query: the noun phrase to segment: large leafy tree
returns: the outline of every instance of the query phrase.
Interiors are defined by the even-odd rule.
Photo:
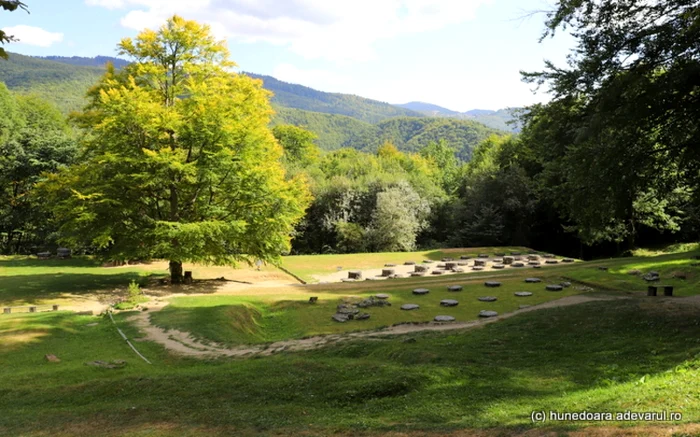
[[[545,191],[560,205],[562,211],[584,241],[619,240],[624,237],[634,238],[637,223],[670,229],[675,227],[668,198],[677,198],[677,192],[697,187],[700,180],[700,80],[700,2],[687,0],[654,1],[638,0],[560,0],[548,17],[545,37],[567,28],[578,42],[565,68],[547,63],[544,72],[524,73],[525,80],[549,86],[554,96],[553,102],[542,107],[535,107],[527,117],[523,137],[536,151],[544,170]]]
[[[182,281],[182,262],[200,262],[222,264],[257,260],[274,261],[289,248],[290,233],[310,201],[304,179],[287,179],[280,161],[283,151],[268,128],[271,111],[269,98],[260,81],[233,72],[225,44],[212,38],[209,27],[174,15],[158,30],[144,30],[135,39],[125,38],[119,45],[119,54],[132,58],[133,62],[118,73],[111,68],[89,94],[90,104],[75,120],[87,131],[80,163],[57,175],[46,186],[48,193],[56,198],[56,214],[62,221],[61,232],[67,242],[95,246],[106,258],[123,259],[162,257],[169,260],[172,282]]]

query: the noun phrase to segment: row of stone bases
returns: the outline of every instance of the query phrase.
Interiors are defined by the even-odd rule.
[[[337,312],[332,315],[332,319],[337,322],[346,322],[350,320],[365,320],[370,318],[370,314],[361,310],[371,307],[381,307],[392,306],[389,301],[390,295],[386,294],[377,294],[357,303],[347,302],[342,303],[337,306]],[[565,288],[572,286],[570,282],[563,282],[559,284],[549,284],[545,286],[545,290],[554,292],[561,291]],[[445,315],[438,315],[434,317],[433,321],[438,322],[452,322],[456,320],[453,316]],[[439,306],[446,307],[453,307],[459,305],[458,301],[454,299],[442,299]],[[410,311],[419,309],[421,305],[414,303],[406,303],[400,306],[400,310]],[[498,316],[497,311],[481,310],[477,316],[486,318]],[[421,296],[428,295],[431,291],[426,288],[417,288],[412,291],[412,295]],[[481,296],[476,299],[482,302],[493,302],[497,301],[497,297],[493,296]],[[447,287],[447,292],[459,292],[463,291],[463,285],[453,285]],[[486,281],[483,285],[490,288],[495,287],[500,287],[502,283],[495,281]],[[518,291],[513,294],[518,297],[528,297],[533,295],[533,292],[523,291]],[[525,283],[541,283],[541,278],[526,278]],[[521,305],[520,309],[528,307],[530,305]]]
[[[348,277],[340,280],[344,282],[350,282],[364,280],[370,280],[425,276],[429,274],[438,275],[449,273],[464,273],[467,267],[474,271],[481,271],[491,263],[491,269],[504,269],[509,266],[517,268],[527,267],[539,268],[543,265],[540,259],[544,259],[544,264],[558,264],[560,261],[556,259],[554,255],[550,254],[541,255],[533,253],[524,256],[519,252],[511,252],[509,256],[504,253],[496,253],[494,258],[490,258],[490,254],[479,254],[474,260],[469,256],[461,256],[458,261],[451,258],[442,258],[441,262],[433,269],[434,260],[424,260],[420,265],[413,261],[405,261],[404,266],[414,266],[414,271],[404,275],[395,272],[396,264],[386,263],[381,274],[375,277],[363,278],[363,271],[348,271]],[[560,262],[571,263],[576,260],[569,258],[562,258]]]

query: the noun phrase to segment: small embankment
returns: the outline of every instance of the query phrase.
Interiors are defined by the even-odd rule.
[[[596,296],[575,295],[548,302],[501,315],[493,318],[475,320],[467,322],[445,323],[402,324],[379,330],[340,334],[317,336],[258,345],[247,345],[231,347],[213,343],[204,344],[196,339],[189,333],[177,330],[165,330],[150,323],[150,314],[163,308],[165,305],[150,306],[149,312],[143,312],[130,318],[133,323],[146,334],[144,339],[159,343],[172,352],[187,356],[207,359],[221,356],[242,357],[257,355],[265,356],[284,351],[301,351],[314,349],[340,342],[355,339],[407,334],[426,331],[442,331],[473,328],[496,322],[526,312],[580,304],[589,302],[605,300],[626,299],[625,297],[600,295]]]

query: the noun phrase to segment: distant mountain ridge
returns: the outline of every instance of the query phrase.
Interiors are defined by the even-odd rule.
[[[272,105],[276,112],[271,124],[291,124],[307,128],[318,136],[317,144],[326,151],[346,147],[373,152],[386,140],[394,144],[401,150],[415,152],[431,142],[446,139],[456,150],[456,155],[463,160],[469,160],[473,149],[479,142],[491,135],[501,135],[507,132],[484,125],[478,117],[494,117],[497,112],[486,116],[437,116],[353,95],[324,92],[300,85],[283,82],[272,77],[250,73],[242,73],[263,81],[263,87],[273,92]],[[85,104],[85,92],[104,74],[106,62],[112,62],[117,66],[125,66],[128,62],[117,58],[105,57],[86,58],[82,57],[31,57],[11,53],[9,61],[0,61],[0,81],[5,82],[10,89],[20,92],[35,93],[57,104],[65,113],[82,108]],[[450,111],[436,105],[420,104],[419,109],[440,112]]]
[[[475,109],[463,112],[454,111],[440,106],[428,103],[415,101],[407,103],[394,105],[407,109],[419,112],[425,115],[433,117],[445,117],[463,119],[472,119],[493,128],[510,132],[520,132],[520,126],[518,125],[515,112],[521,108],[507,108],[496,111],[492,110]]]
[[[71,65],[95,67],[104,67],[110,62],[118,69],[122,68],[130,63],[129,61],[114,57],[107,56],[85,57],[74,56],[70,57],[56,56],[45,56],[43,57],[37,57],[37,58]]]
[[[277,105],[309,111],[349,116],[370,123],[376,123],[388,118],[404,116],[421,117],[425,114],[382,102],[349,94],[331,93],[317,90],[301,85],[288,83],[269,76],[243,72],[250,77],[263,80],[264,87],[274,93],[272,102]]]

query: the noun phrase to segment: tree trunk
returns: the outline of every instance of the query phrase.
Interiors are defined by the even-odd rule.
[[[182,262],[176,261],[171,260],[169,263],[169,267],[171,276],[171,284],[178,284],[183,282],[183,271]]]

